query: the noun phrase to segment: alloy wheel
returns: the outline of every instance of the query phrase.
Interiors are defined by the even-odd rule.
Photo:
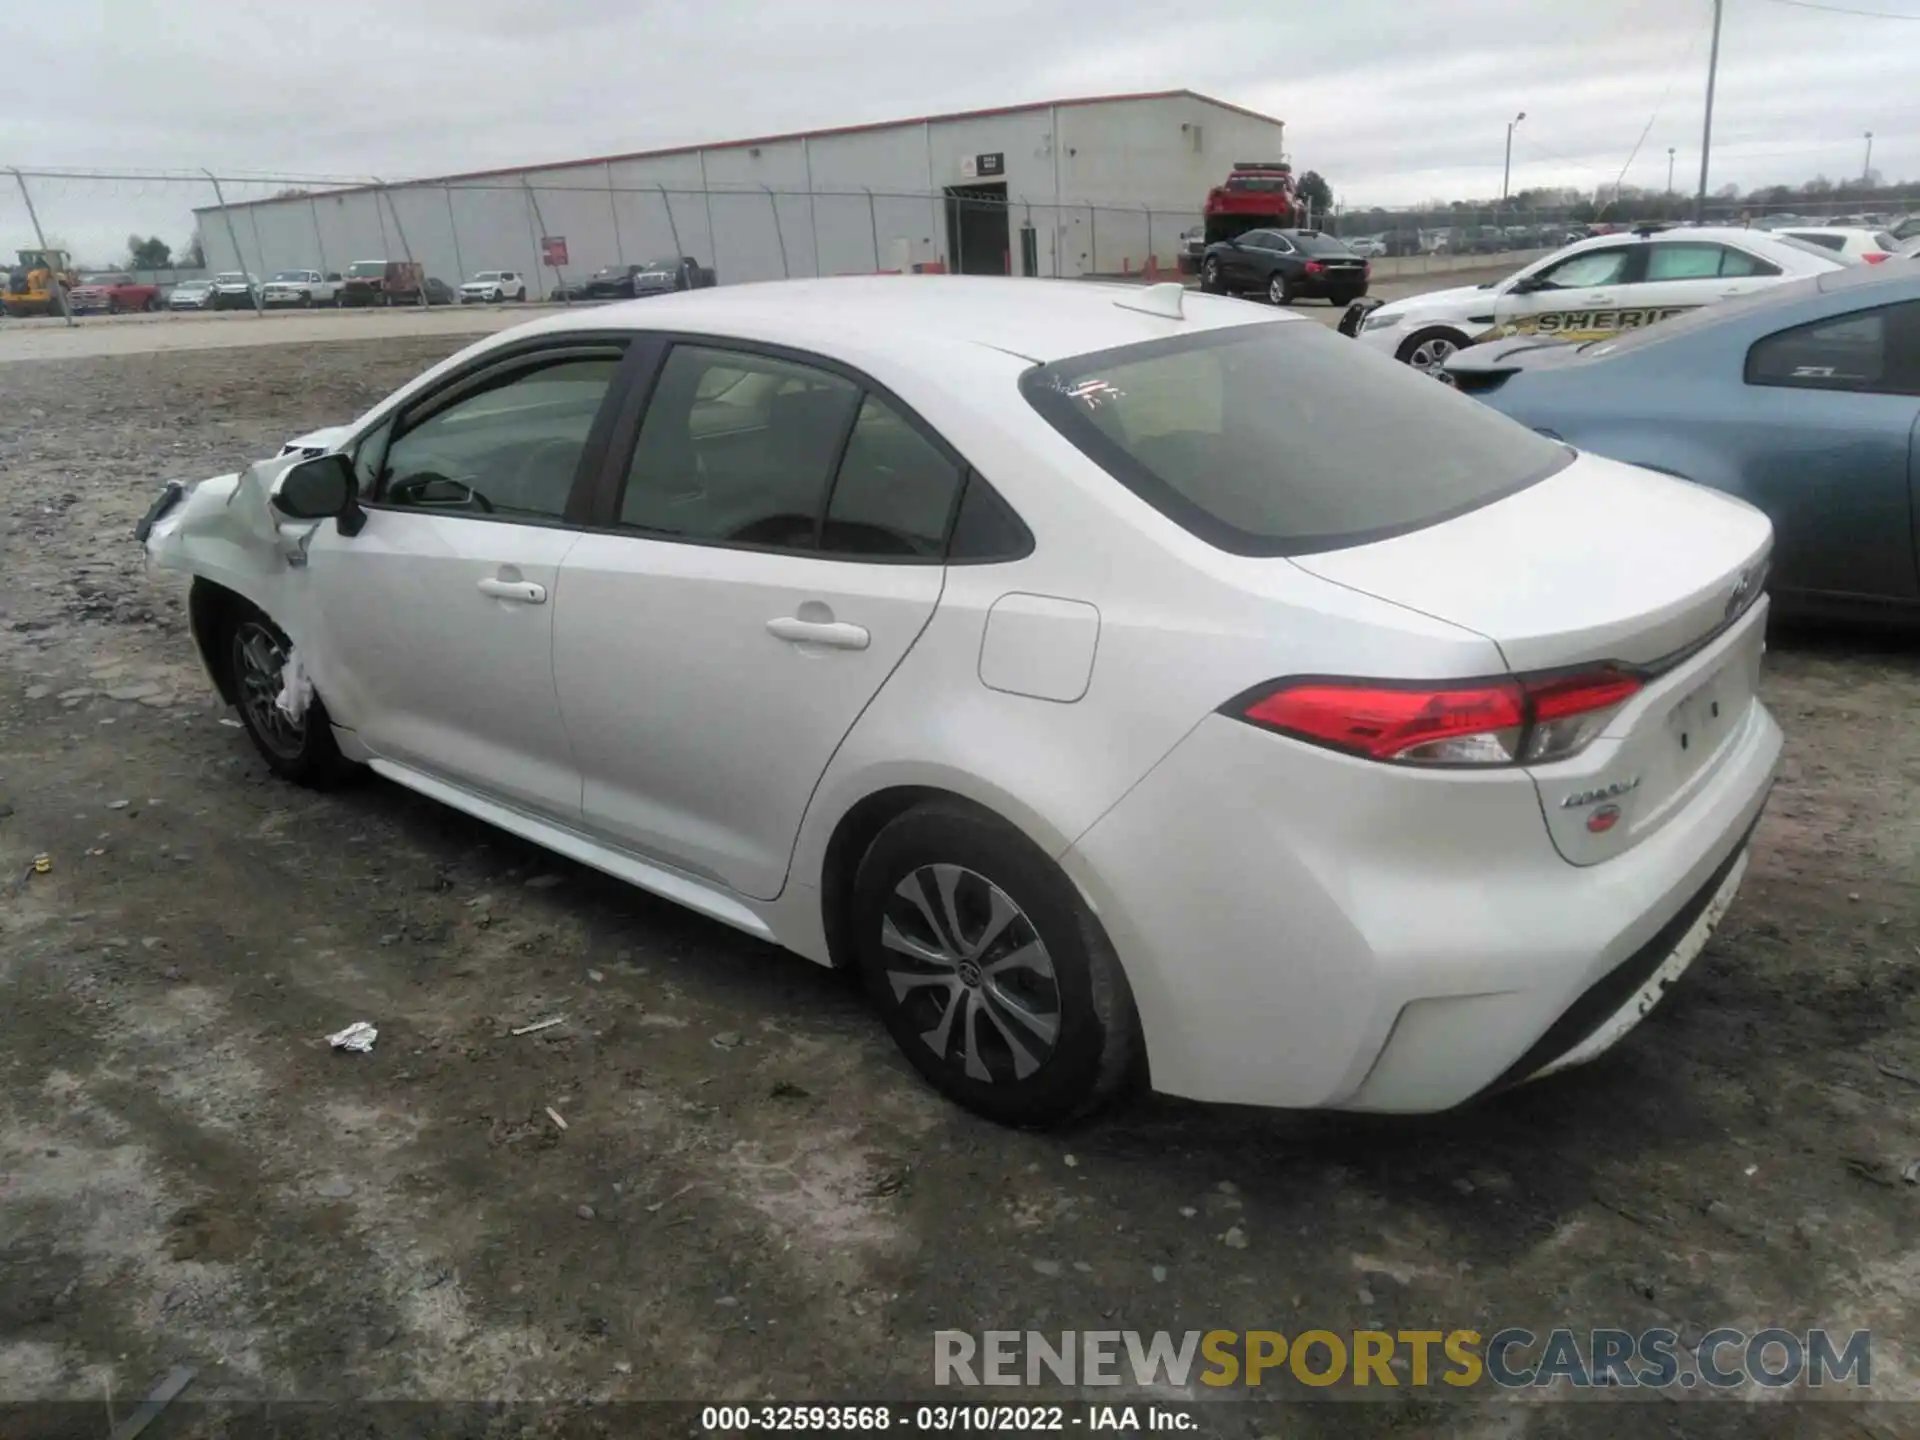
[[[970,1080],[995,1084],[1028,1079],[1052,1056],[1061,1031],[1060,993],[1052,959],[1032,920],[1005,892],[979,873],[954,864],[931,864],[910,871],[894,889],[883,909],[881,939],[890,963],[885,975],[894,1000],[921,1026],[920,1039],[945,1062],[959,1066]]]
[[[233,642],[234,670],[242,708],[252,730],[265,746],[286,760],[298,759],[304,747],[306,738],[306,720],[293,721],[276,704],[283,687],[287,650],[279,636],[257,620],[245,620],[235,628]]]
[[[1419,343],[1409,354],[1408,361],[1415,369],[1431,374],[1439,371],[1446,361],[1459,347],[1451,340],[1444,337],[1436,336]]]

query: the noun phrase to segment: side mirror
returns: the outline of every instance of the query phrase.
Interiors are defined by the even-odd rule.
[[[1508,294],[1521,295],[1536,293],[1550,287],[1550,283],[1539,276],[1526,276],[1514,281],[1508,289]]]
[[[304,461],[287,471],[273,493],[272,506],[282,514],[295,520],[321,520],[331,517],[338,519],[342,534],[355,535],[365,522],[357,498],[357,481],[352,464],[346,456],[337,453],[319,456]]]

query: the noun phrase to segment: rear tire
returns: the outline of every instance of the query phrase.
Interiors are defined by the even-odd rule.
[[[351,778],[359,768],[345,758],[337,747],[326,708],[316,693],[298,722],[288,720],[273,704],[281,688],[283,667],[293,645],[267,615],[241,602],[229,611],[221,627],[220,655],[247,734],[269,768],[283,779],[315,789],[331,788]]]
[[[1283,272],[1276,272],[1269,277],[1266,291],[1269,302],[1277,306],[1291,306],[1294,302],[1294,291],[1289,277]]]
[[[1224,292],[1220,264],[1217,258],[1209,256],[1203,262],[1201,269],[1201,289],[1206,293],[1218,294]]]
[[[1060,868],[1025,836],[991,815],[957,801],[941,801],[909,809],[882,829],[858,866],[848,920],[866,990],[909,1062],[935,1087],[963,1106],[1000,1123],[1030,1127],[1058,1126],[1087,1115],[1111,1099],[1137,1070],[1141,1049],[1137,1016],[1124,973],[1100,925]]]

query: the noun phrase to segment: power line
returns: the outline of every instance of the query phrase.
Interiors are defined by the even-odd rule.
[[[1773,3],[1810,10],[1862,18],[1873,18],[1893,20],[1920,21],[1920,14],[1911,14],[1859,9],[1822,3],[1817,0],[1772,0]]]

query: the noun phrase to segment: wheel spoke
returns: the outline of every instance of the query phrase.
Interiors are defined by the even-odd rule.
[[[891,917],[885,917],[882,924],[882,944],[888,948],[929,965],[942,968],[950,974],[939,978],[948,979],[955,965],[954,958],[938,949],[905,934],[899,929]]]
[[[944,935],[956,955],[968,956],[973,953],[964,938],[957,907],[957,888],[963,875],[967,873],[958,866],[944,865],[932,867],[946,925]]]
[[[991,1083],[993,1079],[979,1052],[977,1030],[979,1015],[986,1008],[978,991],[968,991],[966,1013],[963,1029],[965,1072],[970,1078]],[[1018,1050],[1016,1046],[1016,1072],[1018,1073]]]
[[[960,952],[949,940],[935,912],[926,888],[926,869],[911,872],[896,888],[895,894],[911,902],[922,916],[935,943],[950,962],[959,958]]]
[[[1003,1018],[998,1007],[992,1003],[991,992],[977,992],[987,994],[989,998],[976,1006],[977,1010],[985,1014],[998,1030],[1012,1055],[1016,1079],[1025,1079],[1039,1068],[1039,1062],[1016,1037]]]
[[[1037,938],[1022,945],[982,968],[983,975],[991,979],[996,978],[1010,970],[1026,968],[1047,976],[1052,977],[1052,966],[1044,946]]]
[[[888,971],[887,975],[896,999],[903,999],[909,992],[929,987],[944,987],[950,992],[956,992],[962,987],[956,977],[949,975],[930,975],[913,972],[897,971]]]
[[[944,1060],[950,1043],[952,1024],[963,1003],[970,993],[956,981],[949,986],[949,994],[943,1014],[933,1030],[923,1033],[922,1039]]]
[[[1020,916],[1021,912],[997,886],[989,886],[989,915],[981,934],[965,945],[963,952],[967,958],[977,959],[986,953],[1013,920]]]
[[[1059,1026],[1058,1014],[1043,1014],[1028,1007],[1025,1003],[997,985],[990,984],[983,989],[989,1003],[989,1010],[997,1020],[1002,1016],[1008,1016],[1020,1022],[1038,1040],[1050,1047],[1057,1038]]]

